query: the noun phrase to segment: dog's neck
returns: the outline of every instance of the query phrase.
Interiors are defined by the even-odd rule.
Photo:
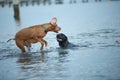
[[[68,46],[69,42],[70,41],[66,41],[62,42],[59,42],[59,46],[63,48],[66,48]]]
[[[49,25],[50,26],[54,29],[56,26],[51,23],[45,23],[47,24],[42,24],[41,26],[45,31],[46,34],[48,31],[53,31],[49,29],[48,26],[45,25]]]
[[[48,32],[47,28],[44,24],[40,26],[45,30],[45,34],[46,33]]]

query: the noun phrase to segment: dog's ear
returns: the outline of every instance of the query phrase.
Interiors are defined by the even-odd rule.
[[[57,18],[55,17],[53,18],[52,19],[50,23],[54,25],[55,24],[57,23]]]

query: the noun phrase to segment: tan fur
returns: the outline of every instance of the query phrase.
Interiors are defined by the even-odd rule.
[[[29,47],[31,47],[31,43],[33,43],[40,42],[41,44],[41,48],[39,49],[43,50],[44,45],[44,43],[46,47],[48,43],[46,43],[48,42],[44,40],[43,37],[45,37],[47,32],[50,31],[57,32],[61,30],[61,29],[58,25],[57,27],[56,21],[57,23],[57,19],[55,18],[53,18],[50,23],[46,23],[41,25],[37,25],[26,28],[23,29],[17,32],[14,39],[11,40],[15,40],[16,44],[21,50],[21,52],[25,52],[25,50],[24,46]],[[8,40],[9,41],[12,39]]]

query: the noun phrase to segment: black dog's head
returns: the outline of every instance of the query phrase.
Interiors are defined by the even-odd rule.
[[[64,48],[67,47],[67,46],[69,43],[68,39],[66,35],[62,33],[58,33],[60,34],[57,34],[56,38],[58,42],[60,47]]]

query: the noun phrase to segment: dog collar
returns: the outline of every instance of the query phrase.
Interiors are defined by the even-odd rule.
[[[45,31],[46,34],[48,31],[45,25],[41,25],[41,26]]]

